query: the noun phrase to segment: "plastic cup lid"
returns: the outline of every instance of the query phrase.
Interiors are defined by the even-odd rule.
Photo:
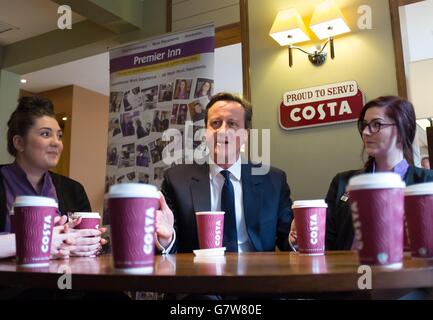
[[[349,183],[346,189],[347,191],[369,189],[377,189],[400,188],[405,188],[405,182],[402,181],[400,175],[395,173],[389,172],[381,172],[379,173],[371,173],[361,174],[353,177],[349,179]]]
[[[159,199],[159,195],[157,187],[153,185],[148,184],[132,183],[125,183],[121,184],[116,184],[111,186],[108,194],[108,198],[155,198]]]
[[[226,213],[223,211],[202,211],[198,212],[195,212],[195,215],[223,215]]]
[[[38,207],[53,207],[58,208],[58,206],[57,202],[53,199],[48,197],[34,196],[19,196],[15,198],[14,207],[27,207],[31,206]]]
[[[413,185],[406,187],[405,192],[405,196],[425,195],[432,195],[433,193],[433,182],[428,182],[430,183],[422,183]]]
[[[292,207],[292,209],[301,208],[316,208],[314,207],[326,208],[328,207],[326,202],[322,199],[319,199],[315,200],[302,200],[294,201]]]
[[[193,250],[193,252],[196,256],[200,256],[202,257],[207,256],[205,257],[212,256],[223,256],[226,249],[226,247],[221,247],[223,248],[217,248],[203,249]]]
[[[100,218],[100,214],[97,212],[74,212],[72,215],[73,218],[79,218],[77,217],[88,218]]]

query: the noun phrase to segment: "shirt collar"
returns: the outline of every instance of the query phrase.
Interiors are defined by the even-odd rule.
[[[22,183],[27,183],[30,188],[34,191],[35,195],[38,195],[31,184],[28,180],[27,175],[25,172],[15,160],[10,166],[12,172],[19,178]],[[54,187],[53,183],[50,176],[46,171],[43,175],[42,179],[43,179],[42,187],[40,195],[45,196],[43,195],[51,194]],[[57,200],[57,196],[55,199]]]
[[[409,165],[406,159],[403,158],[392,170],[392,172],[393,172],[400,175],[401,179],[404,180],[406,174],[409,167]],[[373,161],[373,166],[372,170],[373,174],[375,171],[375,164]]]
[[[227,170],[233,175],[236,180],[240,181],[241,177],[241,157],[239,156],[238,160],[230,167]],[[210,164],[209,165],[209,174],[211,181],[222,171],[224,170],[224,169],[217,165],[213,163],[212,163]]]
[[[393,169],[393,172],[398,174],[400,175],[402,180],[404,180],[404,178],[408,169],[409,165],[405,158],[403,160],[398,163]]]

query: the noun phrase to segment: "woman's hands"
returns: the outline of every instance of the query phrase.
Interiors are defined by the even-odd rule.
[[[101,238],[101,234],[105,232],[107,228],[100,228],[99,230],[93,229],[72,229],[81,222],[81,218],[76,219],[66,223],[66,215],[61,217],[56,217],[55,222],[56,226],[54,228],[51,249],[51,259],[67,259],[71,256],[88,257],[93,257],[99,254],[103,245],[107,243],[107,240]]]

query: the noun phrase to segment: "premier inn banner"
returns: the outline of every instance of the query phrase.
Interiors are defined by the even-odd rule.
[[[107,160],[106,193],[110,185],[117,183],[132,182],[150,183],[160,187],[164,170],[175,163],[163,160],[163,150],[171,142],[165,139],[164,133],[171,129],[175,129],[182,135],[178,142],[184,146],[189,138],[192,148],[202,147],[201,139],[194,141],[194,133],[204,127],[204,109],[213,93],[214,73],[214,53],[215,33],[213,25],[161,36],[130,45],[110,50],[110,104]],[[182,153],[177,163],[183,162],[185,155]]]
[[[364,104],[364,94],[358,87],[356,81],[347,81],[338,83],[289,91],[284,94],[279,110],[279,121],[282,128],[288,130],[333,124],[358,120],[357,119]]]

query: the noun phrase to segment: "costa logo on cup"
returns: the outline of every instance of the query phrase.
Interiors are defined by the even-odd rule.
[[[50,250],[49,246],[51,231],[51,226],[52,216],[50,215],[44,217],[43,232],[42,243],[41,248],[42,252],[46,253]]]
[[[221,245],[221,220],[217,220],[215,226],[215,246],[218,247]]]
[[[317,214],[312,214],[310,217],[310,243],[314,245],[316,245],[318,242],[318,218]]]
[[[154,225],[155,216],[155,212],[154,208],[148,208],[146,211],[146,217],[144,231],[145,232],[144,237],[144,245],[143,250],[146,254],[150,254],[152,253],[154,234],[155,230]]]

